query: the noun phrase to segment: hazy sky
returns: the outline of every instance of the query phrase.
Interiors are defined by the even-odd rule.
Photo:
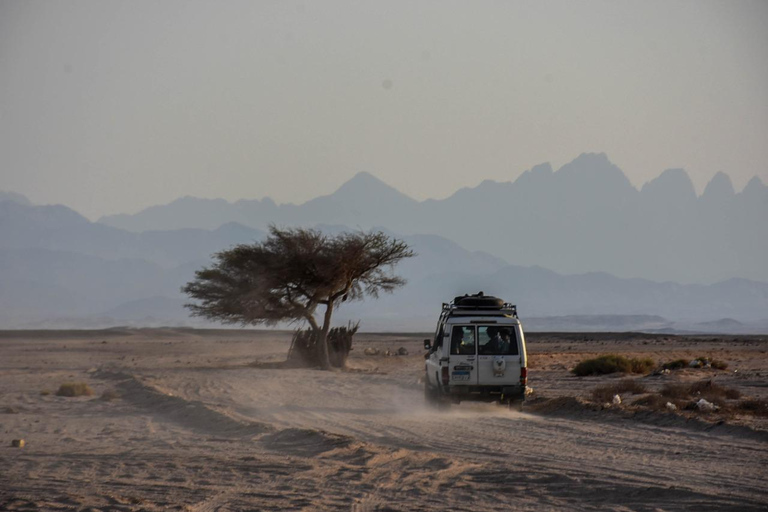
[[[357,172],[366,170],[415,198],[442,197],[486,179],[510,181],[535,164],[550,161],[556,168],[584,152],[604,152],[639,186],[671,167],[685,167],[699,191],[719,169],[731,176],[738,191],[755,174],[768,183],[768,1],[519,2],[378,1],[320,2],[255,1],[49,2],[0,0],[0,189],[21,192],[37,203],[65,203],[92,218],[108,213],[131,212],[185,195],[234,199],[270,196],[279,202],[299,202],[332,191]]]

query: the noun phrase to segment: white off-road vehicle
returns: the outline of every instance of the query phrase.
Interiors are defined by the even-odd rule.
[[[527,359],[524,335],[515,306],[495,297],[487,296],[481,293],[457,297],[450,303],[444,303],[433,340],[424,340],[424,347],[428,351],[425,357],[425,395],[427,402],[441,408],[463,401],[475,401],[496,402],[520,409],[526,394],[527,376]]]

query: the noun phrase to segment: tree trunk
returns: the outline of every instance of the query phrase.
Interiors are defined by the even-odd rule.
[[[329,300],[325,312],[322,330],[320,333],[320,337],[318,341],[319,349],[319,358],[322,369],[329,370],[331,367],[329,353],[328,338],[333,310],[333,301]]]

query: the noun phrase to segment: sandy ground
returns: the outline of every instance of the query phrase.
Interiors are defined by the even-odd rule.
[[[588,402],[591,389],[620,376],[576,378],[568,370],[585,357],[610,352],[651,357],[658,361],[709,355],[730,363],[727,371],[687,370],[642,379],[653,390],[670,381],[709,378],[756,398],[768,398],[768,336],[690,337],[627,335],[529,335],[530,384],[536,391],[523,413],[513,412],[492,404],[461,404],[444,413],[425,407],[421,379],[423,364],[420,335],[358,335],[349,365],[354,371],[330,372],[254,367],[285,358],[290,338],[288,333],[251,331],[117,330],[102,331],[2,332],[0,345],[0,510],[442,510],[766,510],[768,503],[768,426],[765,419],[744,415],[650,412],[627,406],[604,409]],[[96,393],[92,397],[67,398],[54,395],[60,383],[86,381]],[[410,356],[363,356],[368,345],[384,349],[408,348]],[[108,389],[122,396],[109,402],[99,398]],[[11,440],[24,438],[24,448],[11,447]]]

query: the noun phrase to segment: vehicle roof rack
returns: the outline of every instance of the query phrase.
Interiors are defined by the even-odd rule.
[[[442,303],[442,315],[446,316],[463,315],[472,315],[497,316],[510,315],[518,319],[516,305],[504,301],[498,298],[491,296],[486,296],[482,291],[476,294],[460,296],[455,297],[450,303]]]

